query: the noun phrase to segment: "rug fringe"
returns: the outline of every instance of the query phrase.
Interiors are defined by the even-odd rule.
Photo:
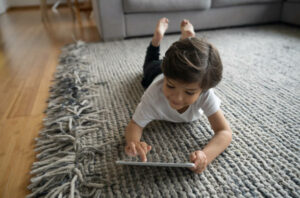
[[[107,145],[109,142],[97,147],[86,146],[82,146],[78,140],[81,137],[90,133],[99,131],[107,121],[99,119],[99,115],[108,112],[106,109],[95,109],[90,99],[98,94],[88,93],[96,90],[98,85],[86,82],[89,74],[86,68],[89,63],[85,60],[86,48],[86,44],[80,40],[76,43],[63,47],[55,77],[54,84],[50,89],[50,95],[48,103],[48,107],[45,112],[47,116],[44,120],[44,129],[41,130],[38,138],[36,138],[36,146],[35,151],[40,152],[36,155],[39,161],[33,163],[31,172],[34,176],[31,180],[31,184],[27,187],[33,192],[27,196],[27,198],[38,197],[44,197],[48,198],[59,197],[81,197],[77,188],[81,187],[88,188],[93,188],[92,193],[100,193],[96,188],[102,188],[107,184],[103,183],[95,183],[87,181],[85,177],[86,172],[89,162],[85,162],[85,156],[93,156],[96,154],[102,154],[100,147]]]

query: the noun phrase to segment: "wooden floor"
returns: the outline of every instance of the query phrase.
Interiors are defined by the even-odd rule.
[[[70,11],[66,8],[59,8],[59,14],[52,13],[49,9],[49,22],[43,24],[41,21],[40,9],[27,9],[10,11],[4,14],[0,15],[0,198],[21,198],[30,192],[26,188],[30,182],[30,168],[35,159],[34,144],[34,140],[42,126],[43,112],[47,106],[46,101],[48,97],[48,91],[56,66],[61,47],[66,44],[74,42],[74,40],[82,40],[88,42],[100,42],[100,38],[93,21],[83,13],[81,14],[82,20],[81,24],[72,20]]]

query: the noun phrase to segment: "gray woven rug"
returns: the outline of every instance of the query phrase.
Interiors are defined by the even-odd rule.
[[[124,131],[143,93],[143,89],[140,83],[145,52],[151,38],[142,38],[103,43],[86,44],[79,42],[63,48],[55,78],[55,85],[50,89],[51,93],[44,123],[44,128],[37,139],[38,161],[33,164],[30,188],[32,192],[28,197],[181,197],[300,197],[300,166],[299,161],[300,125],[300,29],[288,26],[271,25],[265,26],[199,32],[197,36],[207,39],[219,49],[224,65],[224,79],[215,91],[222,101],[222,108],[233,130],[233,140],[230,146],[208,166],[202,174],[195,174],[188,169],[123,166],[114,164],[116,160],[129,159],[124,152]],[[186,162],[190,152],[204,147],[214,134],[205,116],[200,120],[190,123],[175,124],[163,121],[154,121],[145,128],[142,138],[153,147],[147,161]],[[177,40],[180,35],[167,35],[162,43],[162,56],[170,44]]]

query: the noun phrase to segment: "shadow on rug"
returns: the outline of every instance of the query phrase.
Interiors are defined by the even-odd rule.
[[[124,131],[143,93],[143,89],[140,84],[144,57],[150,38],[135,39],[103,43],[85,44],[81,42],[64,47],[55,76],[55,85],[50,89],[51,95],[49,99],[44,122],[44,128],[37,139],[36,147],[38,161],[33,164],[31,174],[33,174],[29,188],[32,192],[28,197],[185,197],[300,197],[300,166],[299,162],[300,110],[299,78],[300,74],[299,64],[300,60],[300,29],[287,26],[275,25],[201,32],[196,35],[205,38],[219,49],[224,65],[224,78],[215,91],[222,101],[221,107],[233,130],[233,140],[230,146],[216,159],[208,167],[202,174],[195,174],[187,169],[179,168],[163,168],[124,166],[116,165],[115,160],[128,159],[124,152]],[[143,137],[153,148],[148,157],[148,161],[178,162],[187,162],[189,153],[206,145],[213,135],[206,117],[191,123],[176,124],[162,121],[154,121],[145,128]],[[177,40],[179,36],[171,35],[165,37],[161,47],[163,53],[170,44]]]

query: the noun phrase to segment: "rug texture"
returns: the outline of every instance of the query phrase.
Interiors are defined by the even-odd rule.
[[[142,67],[146,50],[151,38],[141,38],[110,42],[85,44],[81,42],[69,45],[63,48],[49,100],[43,129],[37,139],[36,151],[38,160],[33,164],[31,174],[33,174],[29,188],[32,193],[27,197],[156,197],[300,197],[300,92],[300,28],[281,25],[263,26],[198,32],[196,36],[206,39],[219,49],[224,65],[223,81],[214,90],[222,101],[221,107],[233,131],[233,139],[231,145],[209,165],[202,174],[195,174],[188,169],[124,166],[115,164],[115,160],[139,160],[135,158],[128,158],[124,152],[125,141],[124,131],[134,112],[144,91],[140,83],[142,76]],[[206,117],[191,123],[172,123],[164,121],[153,121],[144,130],[142,139],[153,146],[147,161],[178,162],[188,162],[190,152],[203,148],[214,135]],[[178,39],[180,35],[166,35],[161,45],[161,58],[169,46]]]

